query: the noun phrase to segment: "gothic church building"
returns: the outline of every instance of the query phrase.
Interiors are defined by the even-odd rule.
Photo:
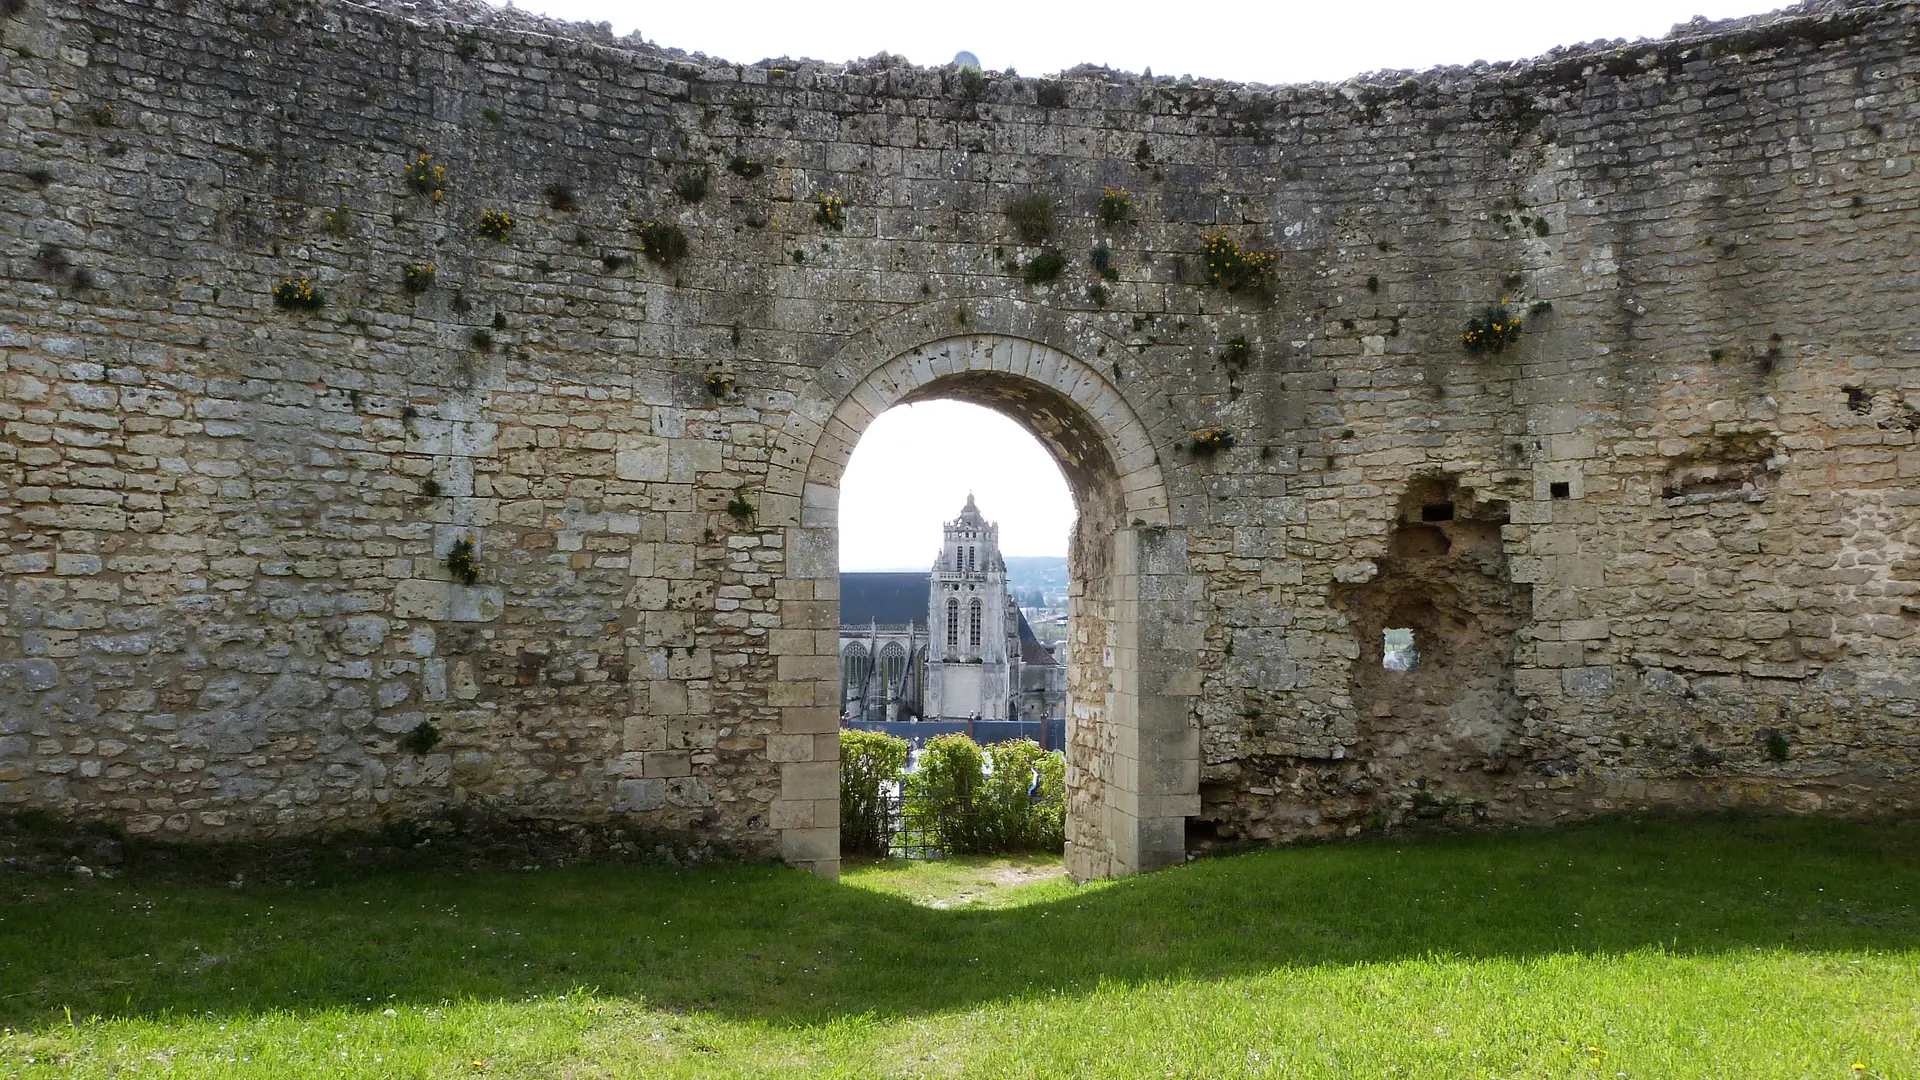
[[[945,523],[942,549],[930,573],[842,573],[841,578],[841,653],[843,718],[871,720],[1045,720],[1065,715],[1066,668],[1052,650],[1040,643],[1009,593],[1005,563],[999,549],[997,524],[985,520],[970,494],[957,519]]]

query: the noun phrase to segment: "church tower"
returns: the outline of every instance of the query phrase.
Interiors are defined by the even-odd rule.
[[[930,575],[929,602],[930,635],[925,706],[928,719],[1007,719],[1011,693],[1007,627],[1015,616],[1010,608],[1006,568],[998,547],[998,526],[984,519],[971,494],[957,518],[944,524],[944,544]]]

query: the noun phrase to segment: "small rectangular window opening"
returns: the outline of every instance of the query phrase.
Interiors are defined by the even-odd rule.
[[[1443,521],[1450,521],[1454,519],[1454,505],[1450,502],[1423,506],[1421,513],[1421,519],[1428,522]]]
[[[1550,482],[1550,496],[1552,500],[1563,500],[1570,499],[1570,482]]]
[[[1382,666],[1386,671],[1409,672],[1416,670],[1419,659],[1412,628],[1389,628],[1383,630],[1383,653]]]

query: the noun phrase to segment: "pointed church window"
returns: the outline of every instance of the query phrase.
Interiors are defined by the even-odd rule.
[[[969,626],[969,639],[970,647],[977,656],[981,647],[982,639],[982,601],[977,598],[970,603]]]
[[[865,681],[867,652],[864,646],[857,642],[849,645],[843,655],[843,686],[849,691],[860,686]]]
[[[957,650],[959,642],[959,602],[956,596],[947,600],[946,633],[946,644],[949,650]]]

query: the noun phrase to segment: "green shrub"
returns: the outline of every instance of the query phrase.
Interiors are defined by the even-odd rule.
[[[928,740],[920,751],[917,771],[906,778],[906,828],[925,837],[930,845],[945,854],[970,854],[986,850],[980,844],[973,811],[975,796],[983,778],[985,760],[980,747],[964,734],[941,735]]]
[[[841,774],[840,787],[842,851],[849,853],[885,854],[891,845],[892,824],[885,797],[885,785],[899,781],[909,752],[908,741],[884,733],[842,729],[840,733]]]
[[[1047,751],[1028,739],[993,744],[984,750],[988,768],[976,790],[973,806],[975,835],[983,850],[997,852],[1044,850],[1059,851],[1064,847],[1064,757]],[[1037,775],[1041,784],[1037,802],[1031,793]]]
[[[1063,849],[1065,812],[1064,757],[1057,752],[1047,752],[1028,739],[981,747],[963,734],[934,737],[921,749],[917,771],[906,777],[906,818],[903,827],[926,837],[931,847],[950,855],[1023,851],[1059,851]],[[1031,795],[1036,775],[1040,783],[1039,798]]]

